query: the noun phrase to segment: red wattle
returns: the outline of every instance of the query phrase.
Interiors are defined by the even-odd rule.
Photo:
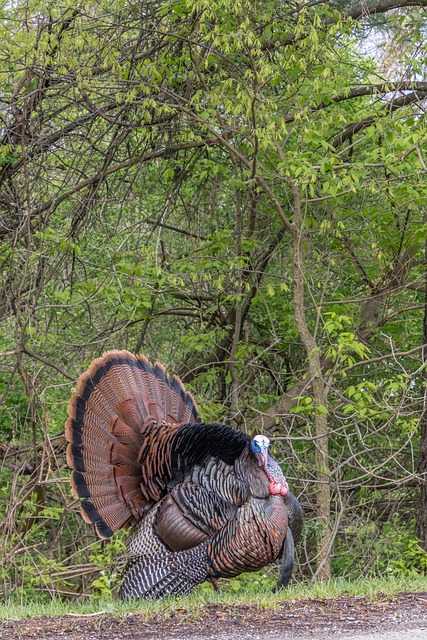
[[[286,484],[281,484],[274,481],[270,481],[269,490],[270,488],[270,494],[273,495],[279,495],[286,496],[289,490],[288,485]]]

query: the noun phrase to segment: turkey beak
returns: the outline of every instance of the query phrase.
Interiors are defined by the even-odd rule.
[[[263,447],[259,453],[258,454],[259,465],[265,468],[267,467],[268,453],[268,447]]]

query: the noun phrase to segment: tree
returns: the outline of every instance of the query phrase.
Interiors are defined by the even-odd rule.
[[[5,401],[4,437],[19,448],[3,447],[12,496],[6,510],[5,548],[9,548],[22,518],[31,531],[27,502],[33,493],[44,507],[65,508],[65,494],[48,491],[63,473],[47,462],[51,435],[61,431],[65,404],[78,373],[104,349],[118,347],[144,351],[178,373],[196,390],[206,418],[229,420],[238,427],[270,434],[305,501],[308,518],[308,557],[304,571],[311,577],[327,578],[333,571],[353,571],[339,553],[344,544],[359,544],[372,522],[382,536],[381,520],[401,503],[399,526],[405,531],[414,513],[426,513],[425,427],[422,411],[424,392],[422,357],[425,284],[425,120],[423,111],[427,84],[420,75],[421,51],[412,72],[406,65],[404,78],[382,76],[375,61],[361,54],[357,46],[363,24],[384,17],[391,27],[404,19],[407,38],[420,39],[424,2],[313,3],[183,0],[173,2],[69,3],[63,5],[27,0],[3,8],[2,144],[0,150],[2,371],[0,382]],[[20,456],[30,446],[32,462],[17,482],[19,468],[10,460]],[[425,527],[418,521],[418,533],[426,550]],[[420,489],[421,508],[412,508]]]

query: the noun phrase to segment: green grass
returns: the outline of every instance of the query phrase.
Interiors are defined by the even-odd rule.
[[[290,600],[302,600],[336,598],[342,596],[366,596],[371,599],[384,595],[393,595],[403,591],[427,591],[427,577],[390,577],[382,579],[362,579],[355,581],[349,581],[342,579],[333,579],[325,583],[317,583],[313,585],[295,584],[286,590],[273,595],[265,586],[234,589],[225,588],[221,593],[214,592],[210,586],[203,586],[187,597],[157,601],[140,601],[122,602],[111,599],[90,599],[83,602],[73,602],[54,599],[48,603],[23,598],[20,602],[14,599],[0,607],[0,620],[17,620],[30,617],[72,615],[86,615],[102,613],[118,616],[124,616],[129,613],[140,613],[147,618],[158,617],[167,618],[174,612],[184,609],[186,617],[191,616],[196,620],[207,604],[220,605],[226,608],[231,606],[248,605],[274,609],[282,602]]]

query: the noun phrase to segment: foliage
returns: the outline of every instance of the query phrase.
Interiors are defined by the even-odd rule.
[[[337,574],[352,578],[357,576],[378,577],[389,575],[399,577],[408,576],[426,575],[427,563],[427,555],[420,545],[420,541],[415,538],[415,522],[409,524],[401,519],[398,514],[394,514],[388,522],[376,522],[372,520],[357,527],[351,524],[343,533],[343,539],[338,542],[333,563]],[[347,552],[351,547],[351,555]]]
[[[69,492],[62,432],[74,380],[103,349],[124,348],[145,353],[179,375],[196,397],[205,420],[224,420],[251,433],[265,431],[274,441],[275,453],[306,510],[307,527],[298,568],[299,578],[312,578],[320,553],[332,551],[332,570],[338,575],[365,575],[368,564],[374,573],[425,571],[425,558],[417,543],[427,550],[427,531],[420,516],[426,503],[427,441],[425,406],[425,294],[426,190],[425,47],[414,47],[423,29],[424,9],[411,6],[374,18],[389,27],[387,44],[397,54],[388,70],[363,52],[363,25],[368,25],[373,4],[309,2],[298,3],[202,0],[53,3],[49,0],[19,0],[1,7],[0,280],[0,422],[2,549],[1,572],[3,593],[76,595],[94,593],[103,598],[117,587],[123,541],[100,544],[82,521]],[[237,591],[246,585],[246,576],[231,583]]]

